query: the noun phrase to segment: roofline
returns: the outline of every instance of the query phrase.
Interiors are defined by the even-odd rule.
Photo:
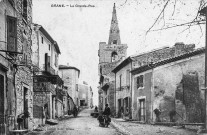
[[[166,46],[159,48],[151,50],[152,51],[145,52],[138,54],[132,55],[127,58],[112,70],[113,73],[116,73],[122,68],[128,64],[133,61],[133,58],[141,56],[146,54],[151,53],[156,51],[165,49],[170,48],[169,46]]]
[[[170,48],[169,46],[166,46],[162,47],[150,50],[150,51],[138,53],[138,54],[131,55],[132,59],[134,57],[136,57],[150,53],[154,53],[153,52],[165,49]]]
[[[37,24],[33,23],[35,27],[36,26],[39,26],[39,29],[51,43],[54,44],[55,48],[57,52],[57,53],[61,54],[59,47],[57,43],[50,35],[44,28],[42,25]]]
[[[114,73],[116,73],[122,68],[131,62],[132,62],[132,60],[130,56],[123,61],[111,71]]]
[[[146,65],[133,69],[131,72],[133,75],[139,73],[146,71],[150,69],[152,69],[160,66],[166,64],[180,60],[188,58],[194,56],[204,53],[205,53],[205,48],[200,48],[194,51],[190,52],[177,56],[170,58],[160,61],[158,61],[158,62]]]
[[[80,70],[78,68],[70,66],[63,65],[59,65],[59,67],[57,68],[62,69],[73,69],[79,72],[79,73],[78,77],[80,74]],[[65,67],[60,67],[60,66],[64,66]]]

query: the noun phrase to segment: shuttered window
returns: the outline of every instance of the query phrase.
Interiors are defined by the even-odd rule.
[[[126,85],[130,85],[130,70],[126,70]]]
[[[143,87],[143,75],[141,75],[137,77],[137,88]]]
[[[50,71],[50,56],[48,56],[48,53],[45,53],[45,71]]]
[[[7,50],[13,52],[17,52],[17,19],[13,17],[9,16],[7,16]],[[11,55],[15,53],[10,53]]]
[[[120,77],[120,92],[122,89],[122,75],[118,76]]]

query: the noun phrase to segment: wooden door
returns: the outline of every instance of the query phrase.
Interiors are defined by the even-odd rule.
[[[139,120],[141,121],[145,121],[145,99],[140,99],[142,100],[139,100],[140,105],[139,112]]]

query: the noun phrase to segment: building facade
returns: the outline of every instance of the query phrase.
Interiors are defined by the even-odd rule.
[[[88,106],[92,108],[94,106],[93,101],[93,91],[91,86],[90,85],[88,92]]]
[[[75,104],[75,105],[79,106],[78,90],[78,81],[80,73],[80,70],[78,68],[67,65],[68,66],[64,65],[60,65],[59,68],[59,76],[63,79],[64,83],[64,87],[65,86],[67,87],[67,91],[69,95],[73,100]]]
[[[103,110],[105,106],[106,103],[108,103],[112,111],[113,116],[115,111],[114,104],[115,100],[114,95],[114,84],[115,78],[114,73],[111,72],[113,68],[114,68],[126,57],[127,45],[125,44],[121,44],[120,34],[120,30],[119,30],[115,4],[114,5],[112,15],[111,25],[110,27],[108,44],[107,44],[104,42],[100,42],[99,45],[99,49],[98,53],[99,59],[99,75],[100,79],[99,84],[100,84],[98,94],[99,92],[99,110]]]
[[[133,103],[137,102],[137,99],[136,99],[132,97],[138,95],[137,91],[134,91],[135,87],[132,83],[134,81],[132,77],[131,71],[141,66],[148,66],[153,63],[156,62],[183,54],[194,50],[195,45],[191,44],[190,45],[186,45],[183,43],[177,43],[172,47],[165,47],[153,50],[153,51],[143,53],[135,55],[133,55],[129,57],[119,64],[112,72],[114,72],[116,77],[115,82],[116,96],[116,111],[119,115],[118,114],[119,117],[124,115],[125,117],[132,118],[133,112],[137,105],[134,106]],[[151,76],[150,72],[145,76],[148,76],[145,78],[141,75],[135,80],[137,83],[137,88],[135,89],[142,89],[143,92],[147,94],[150,87],[144,86],[146,84],[142,82],[146,80],[148,85],[149,84],[151,83],[148,77],[152,77]],[[151,102],[150,98],[147,102]]]
[[[79,104],[80,107],[89,107],[90,106],[89,97],[89,93],[90,89],[88,85],[84,84],[78,84],[78,90]]]
[[[33,87],[32,80],[32,72],[31,57],[32,53],[31,48],[32,43],[31,40],[31,34],[32,12],[32,0],[5,0],[0,2],[0,51],[0,84],[1,94],[0,101],[0,125],[1,130],[0,133],[5,134],[9,134],[10,131],[18,128],[33,130],[33,110],[32,101],[33,103],[32,92]],[[21,123],[17,124],[17,118],[23,115],[27,116]]]
[[[33,82],[34,88],[33,90],[34,94],[33,111],[35,126],[45,124],[45,120],[53,119],[62,115],[63,107],[63,94],[62,90],[63,82],[61,78],[59,77],[58,72],[58,56],[60,53],[59,47],[57,43],[41,25],[37,24],[32,24],[32,53],[33,51],[32,61],[34,69],[34,77]]]
[[[202,123],[205,117],[205,113],[203,109],[205,104],[204,103],[204,91],[200,89],[204,88],[204,53],[205,49],[201,48],[202,49],[198,49],[175,55],[175,56],[156,62],[152,63],[149,65],[141,66],[132,70],[133,106],[132,117],[137,120],[149,123],[161,121],[162,122],[171,122],[194,123]],[[160,112],[159,119],[155,110],[159,110]],[[182,49],[182,46],[179,48]]]

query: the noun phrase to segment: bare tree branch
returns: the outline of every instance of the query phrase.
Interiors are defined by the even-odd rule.
[[[174,5],[174,7],[172,15],[173,16],[175,12],[175,9],[177,0],[175,0]]]
[[[168,2],[171,0],[168,0],[165,4],[162,10],[156,19],[152,26],[147,30],[146,34],[151,30],[159,19],[162,14],[163,13],[165,9],[168,4]]]
[[[121,6],[125,5],[127,2],[127,0],[125,0],[125,2],[124,3],[119,6]]]
[[[164,30],[166,30],[172,28],[183,26],[189,26],[187,27],[191,26],[203,24],[205,24],[205,20],[199,20],[197,21],[193,21],[185,23],[180,24],[176,24],[172,26],[170,26],[163,28],[151,30],[151,32],[159,31]]]

